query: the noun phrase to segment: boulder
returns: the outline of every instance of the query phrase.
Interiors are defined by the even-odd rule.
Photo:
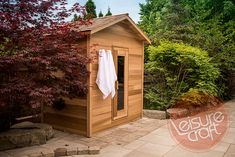
[[[0,151],[8,149],[18,148],[23,147],[36,145],[45,144],[48,139],[52,138],[54,133],[52,127],[46,124],[33,123],[29,122],[24,122],[12,126],[11,129],[6,132],[4,132],[0,133]]]
[[[39,129],[44,130],[46,135],[46,139],[48,140],[53,137],[54,133],[52,126],[51,126],[47,124],[39,123],[26,122],[28,121],[20,123],[19,123],[12,126],[11,125],[11,129]]]
[[[38,128],[34,123],[27,121],[19,123],[18,123],[11,126],[10,128],[13,129],[33,129]]]

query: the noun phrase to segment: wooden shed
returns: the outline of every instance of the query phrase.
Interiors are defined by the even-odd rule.
[[[62,130],[80,134],[90,137],[96,132],[138,119],[142,117],[143,101],[143,84],[144,62],[144,44],[149,44],[150,42],[149,38],[142,32],[127,14],[123,14],[119,15],[111,16],[93,19],[92,24],[87,26],[81,26],[79,31],[86,32],[87,36],[82,40],[80,41],[78,45],[85,50],[84,55],[91,56],[97,53],[100,49],[111,50],[113,55],[117,76],[118,78],[116,84],[116,94],[113,99],[110,95],[107,99],[103,99],[101,92],[96,84],[96,78],[99,64],[96,56],[92,62],[88,67],[90,74],[88,81],[89,87],[87,96],[84,98],[77,98],[73,99],[65,98],[66,106],[62,111],[57,112],[53,109],[49,107],[44,107],[44,122],[50,124],[55,128]]]

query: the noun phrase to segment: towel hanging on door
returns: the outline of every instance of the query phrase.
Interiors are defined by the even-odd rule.
[[[114,63],[112,54],[111,50],[107,50],[108,63],[110,80],[110,89],[112,97],[112,99],[115,95],[115,82],[117,81],[117,77]]]
[[[113,60],[113,58],[111,50],[104,51],[106,50],[102,49],[100,50],[99,51],[99,64],[97,76],[96,81],[96,85],[97,83],[98,87],[103,94],[103,99],[107,98],[110,93],[112,94],[112,98],[114,97],[115,93],[115,82],[117,79],[117,77]]]

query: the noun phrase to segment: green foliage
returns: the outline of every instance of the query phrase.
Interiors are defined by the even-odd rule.
[[[86,10],[87,14],[86,17],[89,18],[96,18],[97,17],[96,10],[96,6],[94,2],[92,1],[94,0],[88,0],[85,5],[86,6]]]
[[[187,16],[187,12],[183,9],[181,5],[178,1],[170,0],[164,0],[160,1],[154,0],[149,0],[144,4],[140,4],[141,11],[140,16],[141,14],[140,20],[141,18],[140,26],[150,37],[153,41],[153,43],[157,43],[158,42],[163,38],[167,39],[176,34],[174,30],[172,29],[178,29],[180,28],[175,28],[175,26],[179,26],[183,27],[183,24],[184,20]]]
[[[220,69],[222,75],[215,81],[220,90],[218,94],[222,99],[229,99],[234,91],[231,91],[232,85],[230,79],[235,76],[235,28],[235,1],[229,0],[160,0],[162,1],[154,0],[146,0],[146,4],[140,4],[141,11],[140,14],[141,15],[139,25],[148,35],[151,38],[153,45],[158,46],[161,40],[168,40],[174,42],[182,42],[189,45],[200,48],[208,52],[211,58],[213,63],[217,64]],[[148,57],[148,54],[144,55]]]
[[[103,11],[100,11],[98,17],[103,17],[104,16],[102,12]]]
[[[78,21],[79,20],[79,16],[78,18],[77,14],[74,14],[74,16],[72,20],[73,21]]]
[[[209,57],[207,52],[201,49],[180,43],[176,43],[167,41],[161,41],[159,46],[150,46],[148,49],[149,57],[149,61],[146,63],[145,68],[147,75],[149,79],[149,84],[145,86],[145,97],[150,108],[161,109],[166,109],[173,105],[175,101],[184,93],[190,91],[188,90],[192,88],[202,90],[212,95],[217,95],[218,89],[215,83],[216,80],[220,75],[219,69],[217,68],[215,64],[211,63],[211,58]]]
[[[112,14],[109,6],[108,11],[105,16],[111,16]]]

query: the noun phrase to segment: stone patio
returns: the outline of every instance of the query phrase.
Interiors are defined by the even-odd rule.
[[[48,143],[43,145],[11,150],[0,152],[0,157],[22,157],[28,154],[35,154],[42,151],[47,152],[45,151],[51,152],[51,150],[60,147],[87,146],[98,146],[102,148],[100,154],[91,156],[94,157],[174,157],[216,157],[235,157],[235,99],[230,101],[225,104],[226,108],[229,109],[230,117],[230,127],[227,135],[223,139],[220,143],[210,150],[202,152],[197,152],[189,151],[181,147],[171,136],[168,130],[166,120],[161,120],[145,118],[101,132],[97,134],[91,138],[86,138],[78,135],[72,134],[56,131],[55,137],[47,142]],[[74,155],[72,157],[88,157],[92,155]]]
[[[86,146],[90,147],[97,146],[103,149],[107,147],[113,146],[117,146],[121,147],[127,145],[132,142],[146,135],[160,127],[164,125],[166,125],[166,121],[162,121],[154,119],[144,118],[137,121],[131,122],[127,124],[123,125],[107,130],[106,130],[95,135],[91,138],[86,138],[86,137],[74,134],[67,133],[55,130],[55,134],[54,137],[45,144],[38,146],[28,147],[10,150],[8,150],[0,152],[0,157],[22,157],[43,152],[48,152],[49,154],[54,153],[54,150],[58,148],[66,148],[70,150],[75,147],[82,147]]]

